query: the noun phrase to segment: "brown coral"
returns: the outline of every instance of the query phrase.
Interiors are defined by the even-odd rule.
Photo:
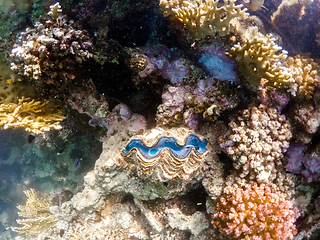
[[[240,239],[245,240],[249,239],[260,240],[284,240],[293,239],[293,237],[297,232],[294,222],[298,216],[298,212],[296,208],[294,208],[292,202],[288,201],[281,197],[279,192],[273,193],[269,187],[262,184],[259,186],[254,186],[244,190],[242,189],[238,189],[231,195],[226,195],[221,197],[220,200],[214,208],[216,212],[212,217],[212,224],[233,239]]]

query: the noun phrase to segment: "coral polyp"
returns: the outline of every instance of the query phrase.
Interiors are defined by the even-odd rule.
[[[188,179],[192,173],[196,171],[201,165],[207,153],[207,141],[204,137],[202,140],[194,133],[190,133],[183,128],[178,129],[176,136],[182,136],[179,138],[184,138],[184,143],[182,143],[181,139],[177,138],[169,132],[163,132],[164,135],[158,134],[154,135],[154,132],[145,136],[136,136],[132,138],[121,153],[127,162],[131,162],[133,160],[137,166],[138,174],[141,177],[148,177],[151,175],[155,174],[156,180],[163,182],[178,177],[185,179]]]

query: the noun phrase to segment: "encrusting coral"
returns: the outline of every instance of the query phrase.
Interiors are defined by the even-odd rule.
[[[232,195],[225,195],[220,198],[220,200],[214,208],[216,212],[212,217],[212,224],[232,239],[238,239],[245,240],[249,239],[264,240],[287,240],[292,239],[297,232],[294,222],[299,215],[297,209],[293,207],[292,202],[286,200],[281,196],[279,192],[272,192],[269,186],[262,184],[259,186],[254,186],[244,190],[239,188]]]
[[[49,211],[50,203],[48,200],[39,198],[36,193],[34,189],[29,190],[23,191],[28,198],[25,206],[19,205],[16,207],[21,211],[17,214],[25,219],[17,219],[17,223],[25,226],[21,227],[12,227],[12,230],[20,233],[24,233],[30,235],[38,234],[44,230],[51,227],[56,223],[58,219]]]
[[[27,98],[22,97],[18,103],[0,104],[0,126],[3,126],[4,129],[11,128],[16,128],[23,127],[27,131],[39,134],[44,131],[48,131],[54,129],[61,129],[60,123],[65,117],[61,115],[61,110],[54,109],[46,108],[46,106],[49,102],[42,103],[39,101],[31,100]]]
[[[210,0],[202,1],[198,0],[180,1],[181,2],[176,1],[160,0],[160,6],[163,10],[165,16],[172,15],[177,19],[184,24],[187,29],[193,34],[195,40],[199,40],[208,35],[215,35],[217,32],[219,36],[225,36],[231,32],[234,28],[234,24],[232,23],[232,19],[239,17],[245,18],[249,15],[246,13],[246,9],[242,9],[243,5],[235,5],[236,0],[224,0],[224,6],[218,7],[219,0]]]
[[[246,81],[252,84],[259,85],[260,81],[263,80],[263,84],[266,86],[280,87],[287,86],[295,82],[291,75],[287,68],[286,68],[280,63],[287,58],[287,52],[275,43],[275,38],[270,35],[266,37],[263,35],[258,33],[256,27],[253,31],[255,32],[253,39],[246,39],[246,41],[242,46],[240,43],[231,48],[226,54],[237,62],[238,71],[242,74]]]

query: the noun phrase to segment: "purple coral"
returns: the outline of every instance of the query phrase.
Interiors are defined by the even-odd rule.
[[[301,174],[310,182],[311,181],[316,177],[319,176],[320,170],[320,161],[318,153],[319,147],[311,154],[307,154],[305,153],[307,149],[306,145],[303,144],[299,142],[292,142],[289,147],[286,154],[287,156],[287,160],[288,162],[286,166],[285,166],[287,171],[292,173]]]
[[[163,103],[158,108],[156,119],[158,124],[163,125],[184,125],[192,128],[197,130],[199,121],[205,119],[211,121],[216,120],[223,111],[233,109],[239,104],[239,95],[227,84],[231,83],[218,81],[208,78],[199,80],[194,86],[170,86],[163,91],[162,97]]]
[[[201,49],[197,55],[198,61],[198,65],[206,71],[206,73],[212,76],[217,79],[225,81],[226,80],[238,85],[240,82],[239,78],[236,72],[236,63],[224,54],[226,50],[225,50],[221,48],[217,48],[213,46],[211,46]]]

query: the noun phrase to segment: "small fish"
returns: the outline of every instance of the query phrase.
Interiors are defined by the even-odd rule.
[[[8,198],[4,196],[0,196],[0,199],[4,201],[5,202],[11,202],[11,199]]]
[[[252,12],[260,10],[262,8],[266,9],[267,11],[267,8],[263,6],[264,4],[264,0],[244,0],[243,5],[247,8],[248,8],[249,11],[254,11]]]
[[[80,160],[77,160],[76,166],[77,168],[80,162]]]
[[[8,79],[7,82],[8,84],[12,82],[12,79]]]

